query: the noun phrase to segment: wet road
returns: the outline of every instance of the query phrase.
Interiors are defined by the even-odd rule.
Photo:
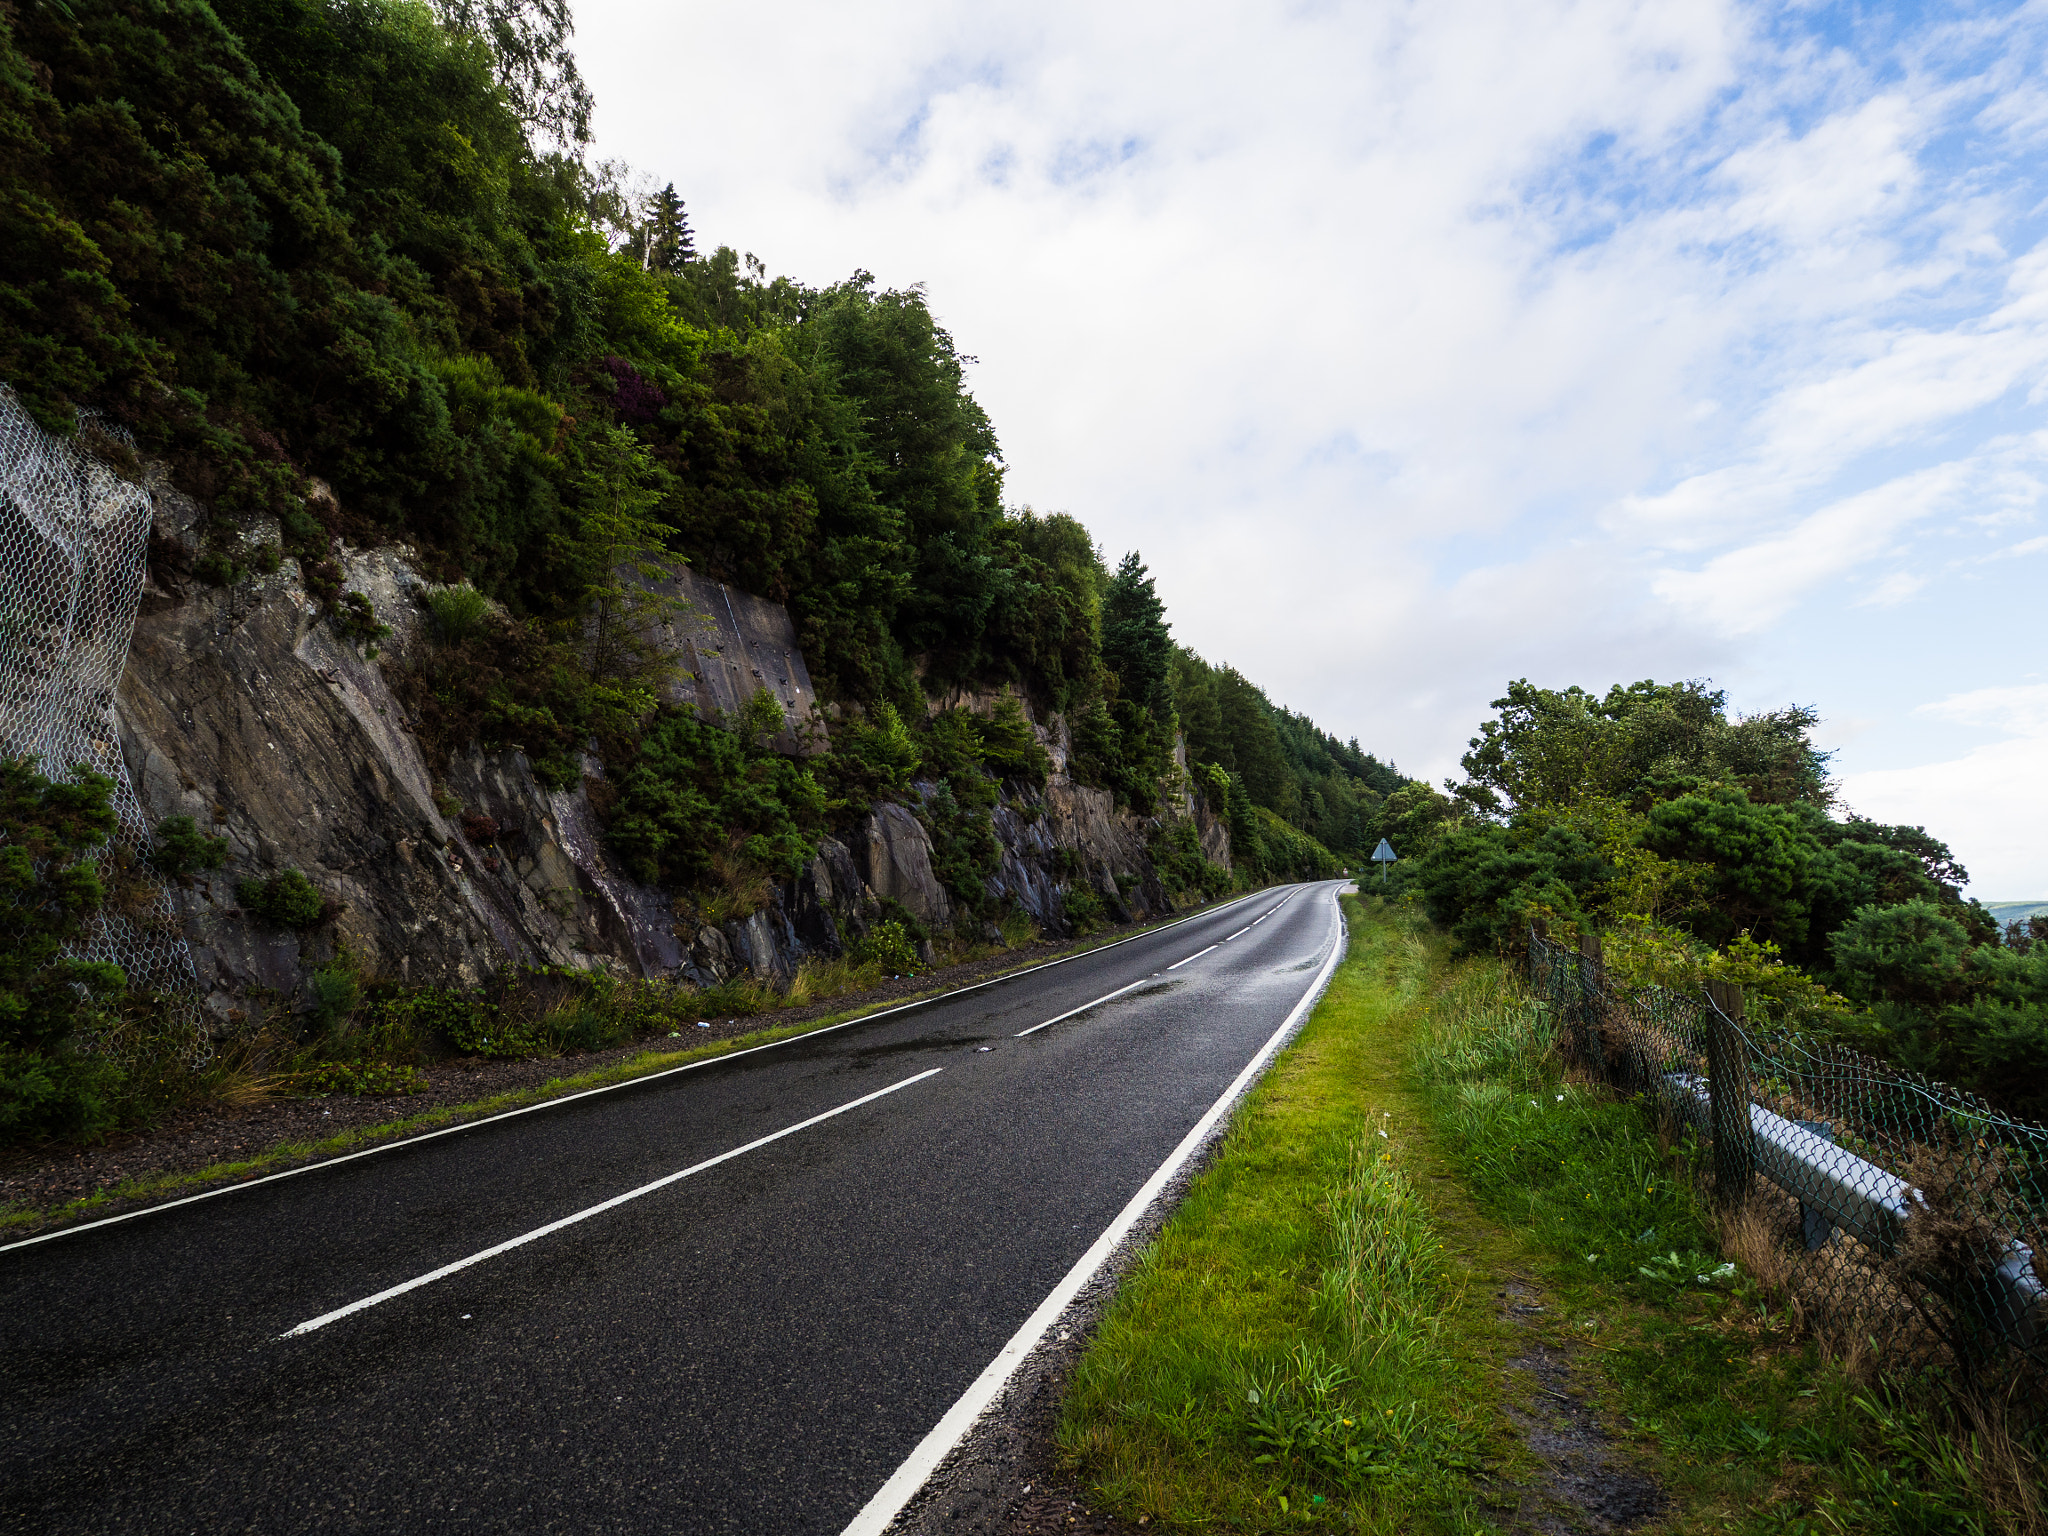
[[[1269,891],[1135,940],[934,1003],[115,1225],[0,1252],[0,1528],[45,1531],[488,1531],[836,1533],[848,1524],[1270,1038],[1320,975],[1339,934],[1334,883]]]

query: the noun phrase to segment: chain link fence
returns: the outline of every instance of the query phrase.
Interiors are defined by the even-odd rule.
[[[171,892],[149,866],[152,840],[119,747],[113,704],[138,614],[152,515],[150,494],[89,451],[96,437],[114,456],[133,455],[126,435],[98,420],[82,420],[79,441],[52,438],[30,418],[11,389],[0,385],[0,757],[34,759],[40,772],[68,782],[86,768],[111,778],[118,830],[99,860],[109,897],[101,916],[70,951],[79,959],[118,964],[133,990],[163,995],[173,1029],[189,1029],[195,1058],[208,1050],[197,1004],[197,974]],[[115,1039],[79,1041],[82,1048],[119,1052]]]
[[[1711,1151],[1714,1194],[1747,1266],[1781,1288],[1804,1322],[1851,1348],[1875,1347],[1885,1359],[1942,1366],[1964,1383],[2003,1384],[2038,1423],[2048,1414],[2048,1127],[2015,1120],[1975,1096],[1822,1038],[1745,1018],[1740,989],[1715,983],[1694,997],[1664,987],[1619,985],[1605,973],[1595,937],[1570,950],[1532,929],[1529,947],[1532,985],[1560,1026],[1566,1050],[1584,1070],[1626,1092],[1649,1096]]]

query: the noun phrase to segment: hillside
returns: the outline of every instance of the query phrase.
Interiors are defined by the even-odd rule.
[[[1371,848],[1401,774],[1182,647],[1140,555],[1107,561],[1080,520],[1007,504],[1000,442],[922,290],[886,288],[867,272],[811,288],[724,248],[700,255],[675,189],[645,199],[580,151],[588,107],[554,13],[363,0],[138,0],[87,12],[42,5],[0,14],[0,173],[11,190],[0,247],[0,422],[15,475],[4,503],[10,609],[0,753],[15,760],[3,840],[55,855],[16,872],[20,953],[40,958],[1,984],[41,1021],[19,1035],[17,1129],[89,1128],[108,1092],[64,1041],[139,1078],[143,1059],[247,1057],[252,1071],[404,1056],[397,1037],[460,1044],[482,1026],[391,1024],[430,992],[503,1008],[508,967],[548,967],[682,987],[794,986],[807,965],[904,966],[1035,932],[1064,936],[1246,885],[1323,873]],[[77,596],[92,588],[92,665],[66,663]]]

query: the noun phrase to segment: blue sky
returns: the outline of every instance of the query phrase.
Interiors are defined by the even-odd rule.
[[[867,267],[892,286],[924,281],[1003,437],[1011,500],[1082,516],[1111,556],[1142,549],[1183,640],[1410,771],[1441,779],[1508,678],[1558,685],[1711,675],[1741,708],[1818,705],[1849,808],[1948,837],[1986,899],[2048,896],[2048,670],[2041,648],[2048,490],[2048,5],[1909,6],[1431,0],[1426,4],[901,3],[649,8],[583,0],[578,53],[599,100],[599,149],[682,191],[703,243],[730,243],[812,283]]]

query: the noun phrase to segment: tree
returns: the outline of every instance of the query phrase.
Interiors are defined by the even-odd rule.
[[[644,253],[644,263],[648,270],[671,275],[679,274],[697,257],[684,204],[671,181],[652,197],[649,204],[641,242]]]
[[[1103,597],[1101,615],[1101,659],[1118,677],[1121,698],[1160,717],[1171,714],[1172,704],[1168,683],[1173,647],[1163,605],[1139,553],[1133,550],[1123,558]]]
[[[585,466],[578,483],[584,498],[581,535],[575,552],[588,573],[586,595],[591,611],[586,633],[588,669],[595,680],[648,686],[671,664],[655,635],[657,627],[671,622],[686,606],[682,598],[659,591],[652,584],[673,579],[673,567],[682,562],[664,548],[675,529],[655,519],[662,473],[629,431],[615,426],[598,429],[580,444]]]
[[[434,0],[442,18],[451,29],[477,37],[489,47],[496,62],[496,76],[509,104],[528,128],[572,155],[579,156],[590,140],[590,117],[595,104],[569,45],[575,27],[567,0]]]

